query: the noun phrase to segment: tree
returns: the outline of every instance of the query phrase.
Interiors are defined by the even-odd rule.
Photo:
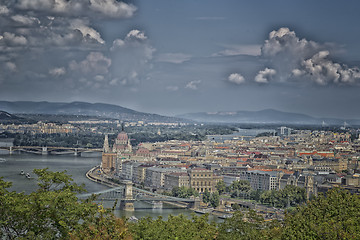
[[[211,205],[211,206],[215,208],[219,206],[220,199],[219,196],[218,192],[215,192],[211,194],[209,200],[209,201]]]
[[[163,220],[161,216],[156,219],[152,219],[151,217],[142,218],[136,223],[129,225],[131,233],[132,233],[133,239],[153,240],[154,239],[179,239],[186,240],[215,239],[217,231],[215,223],[209,223],[207,213],[199,217],[193,215],[191,220],[187,216],[181,215],[175,216],[169,215],[168,220]]]
[[[251,189],[250,182],[245,180],[240,180],[238,181],[233,181],[233,182],[230,186],[231,190],[238,190],[242,192],[247,192]]]
[[[360,239],[360,195],[351,195],[348,191],[335,188],[330,190],[324,195],[320,195],[316,197],[306,205],[299,206],[294,214],[287,214],[285,220],[281,239]]]
[[[132,238],[128,229],[127,223],[125,219],[115,217],[110,209],[105,209],[100,205],[98,209],[98,213],[90,218],[89,221],[83,223],[81,226],[70,233],[70,239],[73,240],[87,239],[100,240],[107,240],[116,239],[131,240]]]
[[[226,191],[226,186],[224,181],[222,180],[218,182],[217,182],[216,186],[215,186],[220,195]]]
[[[262,217],[258,216],[255,211],[251,210],[244,213],[240,211],[235,211],[232,217],[226,219],[223,223],[219,225],[218,231],[218,235],[216,239],[221,240],[238,240],[247,239],[245,240],[251,239],[255,240],[259,239],[263,239],[263,237],[261,229],[263,229],[263,221]]]
[[[208,203],[210,200],[211,193],[210,195],[210,193],[206,188],[205,191],[203,194],[203,201],[204,203]]]
[[[78,228],[83,228],[82,224],[88,224],[92,223],[98,213],[98,206],[91,201],[96,197],[81,201],[76,197],[77,193],[84,191],[83,187],[73,183],[71,177],[64,172],[52,172],[45,169],[35,169],[34,172],[38,177],[38,190],[28,195],[23,193],[9,192],[6,188],[10,187],[11,183],[5,182],[0,178],[0,237],[8,239],[22,238],[31,239],[68,239],[71,232],[76,232]]]

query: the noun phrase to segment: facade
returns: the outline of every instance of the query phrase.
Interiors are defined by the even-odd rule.
[[[105,135],[102,158],[102,162],[101,166],[104,172],[111,172],[115,171],[118,175],[121,171],[122,167],[122,162],[129,158],[133,155],[132,151],[132,147],[130,143],[130,139],[129,139],[127,134],[123,129],[118,135],[114,142],[112,150],[110,149],[109,144],[108,135]]]
[[[172,172],[179,172],[184,171],[178,168],[163,168],[155,167],[151,167],[146,169],[145,183],[145,187],[146,186],[154,188],[164,188],[165,178],[165,174]]]
[[[222,177],[214,175],[213,171],[203,168],[194,168],[189,170],[190,183],[190,187],[194,189],[199,192],[205,192],[206,190],[210,192],[214,192],[216,190],[215,187],[218,181],[222,180]]]
[[[172,172],[174,173],[169,173],[165,174],[165,178],[164,187],[166,190],[170,191],[175,187],[184,187],[188,188],[190,185],[189,186],[190,179],[188,173],[184,172]]]

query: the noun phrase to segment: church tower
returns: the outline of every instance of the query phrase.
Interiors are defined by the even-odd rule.
[[[105,138],[103,148],[103,152],[105,153],[109,153],[110,151],[109,143],[108,138],[108,134],[105,134]]]

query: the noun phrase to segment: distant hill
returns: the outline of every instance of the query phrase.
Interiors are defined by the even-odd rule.
[[[360,124],[360,120],[348,119],[322,118],[317,118],[304,114],[284,112],[271,109],[265,109],[267,110],[255,111],[245,111],[223,112],[207,112],[189,113],[176,116],[178,117],[188,119],[195,121],[201,122],[205,122],[240,123],[272,124],[280,124],[284,123],[291,124],[310,124],[319,125],[324,123],[327,125],[342,125],[345,121],[351,125],[356,125]]]
[[[187,120],[172,117],[162,116],[157,114],[153,114],[140,112],[130,109],[115,105],[109,104],[97,103],[75,102],[70,103],[52,102],[42,102],[20,101],[13,102],[5,101],[0,101],[0,109],[9,112],[13,114],[45,114],[68,115],[72,115],[93,116],[117,119],[124,121],[143,121],[152,122],[150,121],[159,122],[183,122]]]
[[[1,111],[0,109],[0,120],[16,120],[20,119],[20,118],[5,111]]]

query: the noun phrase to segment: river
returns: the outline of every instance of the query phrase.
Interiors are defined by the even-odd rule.
[[[33,173],[32,174],[33,169],[48,168],[52,171],[62,171],[66,170],[69,175],[71,175],[75,183],[80,184],[85,184],[85,189],[89,192],[97,192],[108,188],[106,186],[93,182],[86,178],[85,173],[91,168],[100,164],[102,158],[88,157],[90,158],[70,156],[38,155],[23,154],[16,154],[12,155],[0,155],[0,158],[5,160],[0,161],[0,177],[3,177],[3,180],[12,182],[13,184],[9,190],[19,192],[24,192],[28,194],[37,189],[36,179]],[[115,215],[119,217],[124,216],[129,217],[134,216],[139,218],[147,216],[154,218],[161,216],[166,220],[169,214],[176,215],[181,213],[188,216],[191,216],[192,211],[187,209],[168,209],[173,207],[165,204],[163,209],[151,209],[151,205],[144,202],[135,202],[135,212],[127,212],[117,209],[114,211]],[[33,178],[27,179],[24,175],[20,175],[21,170],[30,173]],[[112,207],[113,203],[105,202],[102,204],[106,207]],[[210,216],[210,220],[218,221],[215,216]]]
[[[228,135],[209,135],[207,136],[208,140],[211,140],[217,142],[222,142],[226,140],[249,140],[253,138],[257,135],[261,133],[269,132],[273,133],[277,130],[273,129],[256,129],[258,128],[250,129],[240,129],[239,127],[238,131]]]

